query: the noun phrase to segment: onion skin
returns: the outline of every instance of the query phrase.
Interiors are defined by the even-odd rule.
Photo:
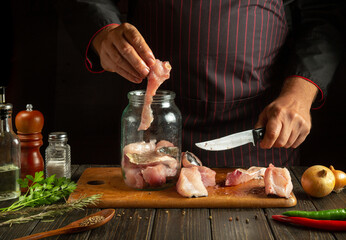
[[[337,193],[339,193],[343,190],[345,185],[346,185],[346,176],[345,172],[344,172],[340,170],[335,170],[333,166],[331,164],[330,168],[333,173],[335,177],[335,185],[333,190]]]
[[[315,165],[313,166],[308,168],[303,174],[301,179],[301,183],[304,190],[307,194],[313,197],[320,198],[326,196],[332,192],[334,188],[335,184],[335,177],[332,171],[328,168],[324,166],[320,165]]]

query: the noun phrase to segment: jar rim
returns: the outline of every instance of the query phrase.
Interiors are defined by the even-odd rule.
[[[158,102],[170,100],[174,99],[176,95],[175,92],[168,90],[157,90],[155,95],[153,97],[153,102]],[[145,96],[145,90],[133,90],[135,91],[130,91],[127,95],[127,96],[130,101],[132,100],[143,101]]]

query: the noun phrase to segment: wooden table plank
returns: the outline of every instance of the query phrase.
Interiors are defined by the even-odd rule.
[[[155,209],[128,209],[120,208],[116,210],[115,215],[113,219],[101,228],[96,229],[92,230],[90,234],[89,239],[149,239],[155,215]],[[113,167],[107,164],[107,166],[101,165],[81,165],[76,172],[73,179],[76,183],[79,178],[86,169],[91,167]],[[119,167],[116,165],[112,166],[115,167]]]
[[[211,209],[211,213],[212,233],[213,239],[254,239],[258,240],[263,239],[274,239],[266,218],[262,209],[256,208],[251,209]]]
[[[165,239],[190,239],[207,240],[211,239],[211,229],[209,215],[209,209],[157,209],[156,212],[155,221],[153,226],[152,235],[151,239],[155,240],[156,239],[160,240]]]
[[[296,226],[289,224],[276,221],[272,219],[272,215],[281,215],[283,212],[293,210],[298,210],[315,211],[316,209],[309,198],[305,193],[298,179],[292,171],[290,171],[291,176],[293,185],[293,190],[295,194],[298,201],[296,206],[291,208],[269,208],[265,209],[266,214],[267,212],[268,221],[272,229],[276,239],[298,239],[296,240],[305,239],[334,239],[333,235],[329,232],[312,229]]]
[[[78,220],[86,216],[98,211],[100,209],[87,209],[84,211],[74,211],[68,214],[65,214],[61,216],[57,217],[54,218],[54,221],[50,222],[45,221],[41,221],[37,224],[35,228],[30,234],[33,234],[52,230],[60,228],[65,226],[69,224],[74,221]],[[78,239],[87,239],[91,232],[91,230],[88,231],[74,234],[63,235],[59,236],[53,236],[48,239]],[[103,226],[99,227],[103,229]]]
[[[134,240],[150,239],[151,231],[155,214],[155,209],[116,209],[116,212],[114,218],[100,229],[101,228],[93,229],[88,239],[117,239],[121,240],[125,239]]]

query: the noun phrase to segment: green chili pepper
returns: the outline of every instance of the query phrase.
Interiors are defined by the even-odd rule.
[[[288,211],[283,213],[283,215],[295,217],[303,217],[312,219],[327,220],[339,220],[346,219],[346,208],[342,208],[344,209],[335,209],[319,211]]]

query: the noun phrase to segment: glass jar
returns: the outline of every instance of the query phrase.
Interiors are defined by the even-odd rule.
[[[67,144],[68,139],[66,132],[53,132],[49,134],[48,140],[49,144],[46,149],[45,154],[45,158],[46,162],[45,167],[46,173],[46,177],[48,177],[55,174],[57,178],[62,177],[71,178],[71,150],[69,144]]]
[[[20,157],[21,149],[20,144],[20,140],[14,132],[12,126],[12,104],[6,103],[8,104],[2,103],[0,105],[0,201],[12,199],[19,197],[21,193],[19,184],[17,182],[20,176],[20,166],[21,168]]]
[[[121,164],[123,177],[126,184],[130,187],[141,190],[157,190],[169,187],[176,183],[180,173],[181,163],[181,136],[182,120],[180,111],[174,103],[175,93],[170,91],[162,90],[158,90],[153,98],[151,107],[154,118],[150,126],[147,130],[138,130],[141,121],[141,117],[144,101],[145,91],[142,90],[128,92],[129,103],[123,112],[121,123],[121,147],[122,157]]]

